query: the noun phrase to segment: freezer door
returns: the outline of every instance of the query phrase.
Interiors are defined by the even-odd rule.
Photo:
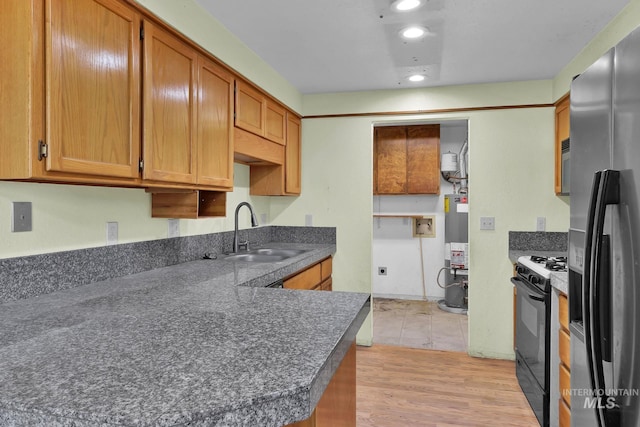
[[[617,402],[620,406],[620,427],[640,426],[640,399],[637,395],[640,391],[640,287],[640,262],[640,203],[640,183],[635,177],[640,175],[640,33],[636,30],[616,47],[615,60],[615,77],[613,110],[614,114],[614,139],[612,147],[612,169],[620,171],[620,185],[619,204],[606,213],[612,220],[612,242],[613,324],[613,360],[614,388],[622,391],[624,395],[618,398]]]
[[[571,88],[570,132],[571,148],[570,186],[571,190],[570,211],[570,229],[585,231],[587,213],[593,177],[596,171],[610,168],[610,144],[612,137],[612,86],[614,49],[613,48],[573,81]]]

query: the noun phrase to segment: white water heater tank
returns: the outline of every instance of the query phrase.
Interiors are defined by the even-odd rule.
[[[442,155],[441,164],[441,172],[454,172],[458,171],[458,155],[455,153],[448,152]]]

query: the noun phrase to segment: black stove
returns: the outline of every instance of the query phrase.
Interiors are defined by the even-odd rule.
[[[551,303],[551,272],[567,271],[567,257],[550,257],[533,255],[520,257],[516,266],[516,276],[511,279],[516,287],[516,329],[515,333],[516,373],[519,383],[541,426],[548,427],[550,423],[549,417],[550,407],[550,325]]]
[[[546,293],[550,292],[551,288],[550,280],[551,272],[567,272],[567,258],[563,256],[551,257],[532,255],[519,257],[516,267],[517,276],[530,284],[539,288]]]

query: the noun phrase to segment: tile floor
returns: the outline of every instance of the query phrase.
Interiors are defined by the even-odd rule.
[[[406,347],[467,352],[468,330],[467,316],[443,311],[438,306],[436,301],[405,300],[395,299],[373,298],[373,344],[397,345]]]

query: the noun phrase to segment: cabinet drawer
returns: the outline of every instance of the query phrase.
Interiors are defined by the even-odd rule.
[[[566,295],[560,292],[558,299],[559,304],[558,307],[559,320],[560,324],[565,330],[569,331],[569,325],[568,304],[568,300]]]
[[[284,281],[283,288],[294,289],[314,289],[321,281],[321,264],[319,263],[310,268]]]
[[[324,291],[332,291],[332,278],[330,277],[322,282],[320,286],[320,289]]]
[[[570,335],[563,329],[559,329],[559,354],[561,362],[570,370]]]
[[[322,280],[325,280],[332,276],[332,258],[330,257],[321,262],[321,276]]]
[[[566,404],[570,407],[571,403],[571,398],[570,391],[571,393],[570,377],[570,373],[564,365],[560,363],[559,370],[559,385],[561,397],[565,400]]]
[[[570,427],[571,425],[571,414],[570,409],[567,405],[563,400],[564,399],[559,399],[559,427]]]

